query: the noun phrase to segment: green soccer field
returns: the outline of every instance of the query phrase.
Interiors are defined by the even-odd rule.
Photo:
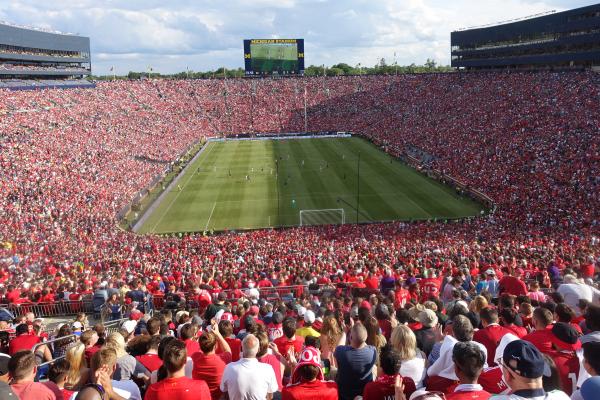
[[[304,224],[339,223],[353,223],[357,221],[357,188],[360,188],[358,222],[427,219],[448,219],[478,215],[484,209],[481,205],[465,197],[457,195],[453,189],[428,178],[389,156],[365,140],[354,138],[329,138],[208,142],[200,155],[148,213],[138,229],[138,233],[161,233],[214,231],[300,225],[300,210],[331,210],[319,212],[302,212]],[[360,175],[358,175],[358,156],[360,152]]]
[[[251,62],[252,70],[261,72],[284,71],[296,71],[298,67],[298,61],[297,44],[251,44]]]

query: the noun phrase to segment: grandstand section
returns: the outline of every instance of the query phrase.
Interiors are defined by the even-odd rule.
[[[471,70],[541,68],[585,68],[600,67],[600,4],[503,23],[498,25],[455,31],[451,33],[451,67]]]
[[[79,80],[78,86],[86,85],[80,79],[91,75],[91,69],[90,39],[86,37],[4,24],[0,24],[0,87],[12,88],[49,87],[62,86],[55,83],[46,83],[47,80]]]

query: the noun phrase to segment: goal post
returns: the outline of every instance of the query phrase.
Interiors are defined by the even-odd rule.
[[[338,209],[325,209],[303,210],[299,210],[299,216],[300,226],[320,225],[335,224],[345,224],[345,211],[342,207]]]

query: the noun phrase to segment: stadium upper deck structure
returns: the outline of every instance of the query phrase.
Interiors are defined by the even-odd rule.
[[[27,28],[5,24],[0,24],[0,86],[14,89],[48,87],[68,87],[92,85],[80,79],[91,75],[90,39],[87,37]]]
[[[451,66],[463,69],[480,69],[567,68],[600,68],[600,4],[580,8],[492,26],[456,31],[451,33]]]

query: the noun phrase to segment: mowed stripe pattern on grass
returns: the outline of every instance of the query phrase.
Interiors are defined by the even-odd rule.
[[[356,189],[360,185],[359,222],[400,220],[456,218],[479,215],[482,205],[457,195],[453,189],[430,179],[389,156],[365,140],[354,138],[329,138],[210,142],[204,152],[187,171],[180,181],[183,186],[181,191],[176,187],[171,189],[147,220],[139,233],[197,232],[205,230],[250,229],[274,226],[294,226],[299,224],[299,211],[305,209],[330,209],[345,208],[346,223],[356,222]],[[358,156],[360,152],[360,184],[358,182]]]

